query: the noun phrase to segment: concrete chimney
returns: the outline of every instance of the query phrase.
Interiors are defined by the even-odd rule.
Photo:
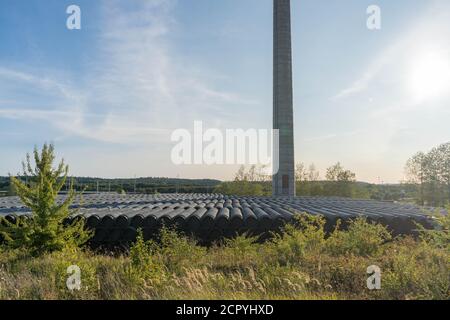
[[[291,17],[290,0],[274,0],[274,36],[273,99],[273,128],[279,130],[279,153],[278,157],[279,165],[279,172],[273,176],[273,196],[295,196],[296,187],[295,182],[294,136],[293,109],[292,59],[291,36]],[[277,161],[277,154],[273,156]]]

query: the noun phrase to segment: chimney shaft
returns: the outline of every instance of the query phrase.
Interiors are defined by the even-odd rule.
[[[273,176],[273,196],[295,196],[295,168],[294,149],[293,96],[292,73],[291,23],[291,15],[290,0],[274,0],[274,53],[273,82],[273,128],[279,130],[279,152],[278,156],[279,166],[279,172]],[[273,156],[277,161],[277,154]]]

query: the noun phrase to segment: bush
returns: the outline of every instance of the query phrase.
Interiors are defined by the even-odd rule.
[[[144,241],[143,231],[139,230],[136,242],[131,246],[129,254],[130,264],[127,270],[129,276],[137,282],[149,280],[153,283],[161,284],[166,278],[166,272],[164,266],[156,256],[156,253],[158,249],[157,245],[152,241]]]
[[[450,207],[447,208],[447,214],[443,214],[439,212],[433,217],[437,226],[435,229],[430,230],[423,227],[422,225],[418,224],[417,225],[422,241],[433,247],[444,249],[447,249],[450,253]]]
[[[197,245],[195,241],[183,235],[178,233],[174,230],[166,227],[163,227],[160,232],[160,244],[157,248],[155,254],[159,255],[159,256],[169,271],[174,272],[181,272],[183,268],[196,266],[201,262],[206,253],[206,249]]]
[[[362,256],[373,256],[378,254],[384,243],[392,239],[392,237],[388,230],[383,225],[372,223],[368,223],[365,218],[358,218],[350,223],[347,231],[341,230],[339,222],[336,228],[327,241],[327,251],[331,254],[336,256],[339,255],[343,255],[352,254]]]
[[[261,249],[261,245],[257,244],[257,237],[251,237],[247,235],[239,235],[233,238],[225,240],[224,246],[221,246],[214,248],[216,250],[210,250],[214,255],[215,260],[220,263],[215,265],[222,270],[233,270],[251,268],[255,267],[265,259],[267,259]]]
[[[418,242],[410,238],[399,240],[388,248],[383,256],[384,271],[382,275],[382,290],[377,294],[384,299],[450,299],[450,284],[449,251],[433,248],[426,244]]]
[[[275,254],[278,258],[278,262],[283,265],[298,263],[306,254],[320,254],[325,243],[325,230],[324,232],[325,219],[321,216],[316,216],[305,214],[299,214],[294,218],[294,222],[285,226],[284,231],[281,235],[276,235],[272,243],[272,248]]]
[[[265,186],[262,182],[242,181],[235,181],[231,182],[224,182],[217,186],[213,192],[227,195],[244,196],[266,196],[271,194],[271,190],[266,190]]]

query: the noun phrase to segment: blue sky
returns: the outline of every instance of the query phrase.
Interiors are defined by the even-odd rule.
[[[1,0],[0,8],[0,175],[16,173],[26,152],[46,141],[54,142],[58,153],[66,159],[74,175],[109,177],[158,176],[231,179],[236,166],[175,166],[170,162],[171,132],[178,128],[192,129],[195,120],[202,120],[207,128],[272,128],[272,0],[149,0],[145,1],[31,0]],[[358,180],[396,182],[404,178],[403,165],[412,154],[450,140],[450,4],[445,0],[383,0],[292,0],[296,160],[314,164],[324,173],[325,168],[337,161],[356,172]],[[371,32],[366,26],[366,8],[373,3],[381,7],[383,29]],[[81,7],[82,30],[66,29],[66,8],[73,3]]]

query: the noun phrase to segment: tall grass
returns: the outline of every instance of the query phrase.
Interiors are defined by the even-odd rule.
[[[420,238],[400,237],[393,239],[384,227],[360,219],[353,221],[344,231],[338,228],[329,236],[324,231],[325,221],[319,217],[299,215],[294,223],[286,226],[284,232],[263,243],[259,243],[255,238],[240,236],[206,248],[198,245],[195,241],[168,229],[162,229],[159,242],[145,242],[141,235],[127,254],[115,255],[99,254],[88,250],[72,249],[47,254],[33,258],[26,252],[2,248],[0,254],[0,299],[450,299],[450,277],[448,241],[448,216],[442,217],[440,229],[431,233],[423,231]],[[81,270],[82,288],[78,291],[71,291],[66,288],[67,267],[71,265],[78,265]],[[382,271],[382,289],[370,291],[367,287],[367,266],[378,265]]]

